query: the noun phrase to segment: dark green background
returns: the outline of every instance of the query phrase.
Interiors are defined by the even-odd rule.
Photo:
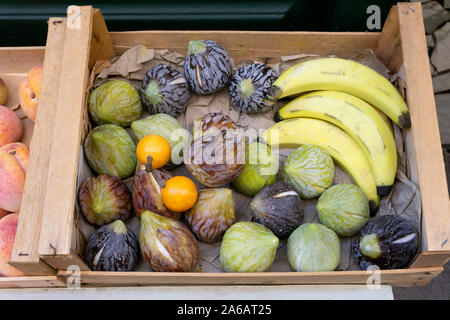
[[[90,4],[101,9],[106,19],[109,30],[114,31],[128,30],[199,29],[258,30],[293,30],[316,31],[366,31],[366,21],[369,16],[366,12],[368,6],[373,4],[380,5],[383,23],[390,9],[397,1],[385,0],[316,0],[246,1],[216,1],[212,0],[178,1],[173,0],[157,1],[118,0],[100,1],[10,1],[0,0],[0,46],[45,45],[47,27],[46,22],[49,16],[66,16],[66,6],[73,4],[81,5]]]

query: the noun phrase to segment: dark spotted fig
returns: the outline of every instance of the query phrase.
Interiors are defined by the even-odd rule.
[[[217,42],[212,40],[191,40],[188,45],[188,50],[184,66],[184,71],[186,79],[192,91],[199,94],[209,94],[217,91],[225,87],[230,81],[232,74],[232,64],[227,52],[224,47]]]

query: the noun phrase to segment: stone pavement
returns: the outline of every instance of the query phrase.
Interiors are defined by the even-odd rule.
[[[440,127],[442,144],[445,145],[450,145],[450,113],[450,0],[435,1],[423,0],[422,1],[425,28],[427,35],[427,42],[430,58],[430,67],[433,80],[433,84]]]

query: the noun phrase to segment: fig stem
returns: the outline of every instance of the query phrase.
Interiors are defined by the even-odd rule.
[[[165,182],[162,180],[153,167],[152,164],[153,157],[150,155],[148,156],[147,157],[147,163],[145,164],[145,168],[147,172],[152,174],[156,182],[163,188],[165,187]]]
[[[153,158],[150,154],[148,157],[147,155],[147,161],[145,165],[146,170],[147,172],[151,172],[153,170],[152,163]]]

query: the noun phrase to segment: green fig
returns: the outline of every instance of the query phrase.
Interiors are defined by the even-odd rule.
[[[332,183],[334,174],[334,163],[328,151],[315,145],[302,145],[290,153],[284,164],[283,171],[283,177],[286,182],[287,183],[292,186],[303,199],[311,199],[316,197],[323,193],[326,189],[330,187]]]
[[[233,187],[240,192],[250,197],[254,196],[264,187],[273,183],[277,180],[279,165],[277,154],[271,152],[270,147],[264,144],[256,142],[248,144],[248,155],[246,164],[242,172],[232,183]]]
[[[220,261],[223,268],[226,272],[266,272],[271,266],[275,257],[279,240],[269,229],[259,224],[252,222],[239,222],[232,225],[225,233],[221,244],[220,255]]]
[[[171,162],[176,165],[183,163],[183,150],[190,142],[190,132],[182,127],[177,121],[176,119],[169,115],[164,113],[155,114],[143,119],[132,122],[131,128],[136,138],[136,141],[140,141],[144,137],[148,135],[153,134],[161,136],[169,142],[171,149]]]
[[[361,228],[365,226],[369,220],[370,215],[369,204],[364,192],[357,186],[352,184],[339,184],[331,187],[324,192],[320,197],[316,206],[319,218],[322,223],[334,231],[340,236],[345,237],[349,237],[353,236],[359,232]]]
[[[100,85],[91,92],[88,102],[88,110],[93,121],[97,124],[105,124],[110,123],[126,127],[130,125],[132,121],[139,119],[142,113],[142,104],[140,95],[137,89],[130,83],[124,80],[110,80]]]
[[[96,174],[104,174],[117,177],[123,179],[130,177],[134,173],[137,163],[136,150],[136,146],[126,130],[119,126],[112,124],[105,124],[97,127],[90,131],[84,142],[84,150],[85,156],[90,167],[94,170]]]
[[[292,269],[298,272],[308,272],[331,271],[336,269],[340,260],[340,243],[338,237],[332,230],[325,226],[317,223],[306,223],[297,228],[289,237],[287,251],[289,263]]]

